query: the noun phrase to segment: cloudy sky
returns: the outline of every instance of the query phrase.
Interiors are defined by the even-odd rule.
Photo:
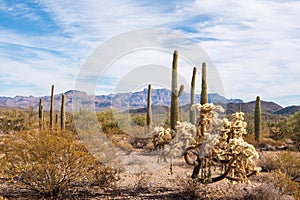
[[[178,1],[156,0],[69,0],[62,1],[56,0],[24,0],[20,1],[0,0],[0,96],[31,95],[40,96],[50,94],[50,85],[55,84],[57,93],[73,89],[77,76],[89,55],[99,46],[112,38],[129,31],[147,28],[166,28],[182,34],[196,43],[202,48],[213,62],[219,74],[223,84],[225,94],[227,98],[240,98],[246,101],[254,100],[258,94],[263,100],[274,101],[284,106],[295,104],[300,105],[300,11],[300,1],[278,0],[249,0],[245,1],[223,0],[182,0]],[[121,76],[116,64],[114,68],[107,70],[110,75],[105,84],[109,85],[109,81],[113,82]],[[155,64],[169,65],[167,63],[161,63],[157,60]],[[103,93],[109,93],[106,87]],[[157,52],[151,52],[158,57]],[[98,88],[97,93],[102,93]],[[125,63],[122,69],[126,69]]]

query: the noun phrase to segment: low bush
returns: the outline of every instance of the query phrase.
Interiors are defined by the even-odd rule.
[[[282,195],[279,190],[274,184],[270,183],[263,183],[263,184],[254,189],[250,190],[252,191],[248,193],[241,199],[248,200],[282,200]]]
[[[276,170],[272,172],[266,181],[267,182],[273,183],[279,190],[282,194],[285,194],[293,196],[296,199],[300,199],[300,190],[297,183],[291,180],[291,178],[285,173],[280,170]]]
[[[5,155],[0,161],[0,172],[2,176],[11,180],[11,183],[15,183],[19,186],[27,188],[43,196],[63,196],[73,183],[96,184],[105,186],[109,183],[117,182],[117,171],[109,168],[105,166],[88,152],[85,147],[76,137],[72,132],[68,131],[59,132],[53,131],[31,131],[27,132],[21,132],[1,138],[2,144],[0,148],[0,152]]]
[[[268,172],[276,170],[280,170],[293,180],[294,180],[299,177],[300,177],[300,156],[298,153],[294,152],[287,151],[283,151],[281,152],[273,153],[263,154],[259,160],[259,164],[263,171],[267,171]]]
[[[0,133],[13,133],[15,132],[29,129],[29,126],[30,128],[32,124],[30,125],[30,118],[29,113],[16,109],[13,109],[9,110],[4,110],[0,111]]]

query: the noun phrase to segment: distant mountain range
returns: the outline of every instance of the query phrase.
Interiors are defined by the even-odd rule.
[[[110,108],[115,108],[121,111],[128,110],[132,112],[141,112],[147,107],[147,88],[141,91],[130,93],[123,93],[104,95],[95,95],[97,96],[87,95],[86,93],[74,90],[71,90],[64,93],[66,97],[66,107],[67,111],[72,111],[72,103],[74,98],[94,100],[96,111],[101,111]],[[44,109],[49,111],[51,96],[36,97],[32,96],[17,96],[15,97],[0,97],[0,109],[11,108],[18,108],[25,109],[31,107],[38,109],[39,99],[42,97]],[[255,101],[245,103],[240,99],[228,99],[218,94],[214,93],[209,95],[209,102],[212,102],[216,104],[220,104],[226,107],[226,113],[232,113],[238,111],[241,106],[243,112],[253,112],[255,107]],[[166,109],[170,106],[171,98],[171,91],[166,89],[152,89],[152,106],[159,110]],[[292,114],[299,111],[300,106],[291,106],[284,108],[273,102],[269,102],[261,101],[262,112],[273,114]],[[190,94],[185,91],[179,99],[179,103],[181,107],[189,107],[190,99]],[[61,93],[54,96],[55,102],[55,110],[59,110],[61,103]],[[200,95],[196,94],[196,102],[200,102]]]

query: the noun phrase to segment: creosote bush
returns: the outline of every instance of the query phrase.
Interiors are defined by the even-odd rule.
[[[11,183],[16,183],[18,186],[25,187],[44,196],[61,196],[70,188],[72,183],[99,184],[104,185],[117,181],[117,171],[106,167],[92,156],[88,152],[82,143],[77,140],[75,135],[69,131],[58,132],[54,131],[31,131],[29,132],[21,132],[11,135],[2,138],[2,145],[0,148],[0,152],[5,155],[0,161],[0,172],[2,177],[10,178]]]
[[[272,171],[279,170],[286,174],[292,180],[296,180],[294,179],[300,178],[300,157],[297,153],[288,151],[282,151],[284,152],[279,152],[275,154],[266,154],[262,155],[260,160],[259,161],[259,165],[260,163],[262,169],[269,172]]]
[[[4,110],[0,111],[0,133],[11,133],[15,132],[29,129],[30,125],[30,118],[28,113],[27,112],[16,109],[11,109],[13,110]]]
[[[296,142],[297,146],[299,146],[300,148],[300,122],[299,124],[300,118],[300,112],[298,112],[288,117],[284,120],[281,120],[273,122],[269,124],[271,138],[276,139],[274,140],[279,140],[288,138],[291,139]]]

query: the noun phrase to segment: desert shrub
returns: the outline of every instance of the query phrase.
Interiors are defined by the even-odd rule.
[[[284,152],[279,152],[275,154],[266,154],[262,155],[259,161],[261,166],[264,171],[270,171],[279,170],[286,174],[291,180],[295,180],[296,178],[300,177],[300,155],[294,152],[286,151],[282,151]]]
[[[271,183],[263,183],[263,184],[254,189],[252,189],[249,193],[245,194],[245,196],[241,199],[248,200],[282,200],[282,195],[278,187]]]
[[[280,170],[274,170],[267,178],[266,182],[270,182],[274,184],[278,189],[279,187],[280,192],[284,194],[291,195],[296,199],[300,199],[300,190],[297,183],[291,180],[289,176],[285,173]]]
[[[290,116],[284,120],[276,121],[269,124],[270,130],[270,136],[275,139],[277,140],[280,139],[289,138],[299,143],[300,141],[300,112],[298,112],[293,115]]]
[[[0,131],[4,133],[16,132],[19,131],[23,130],[27,130],[30,126],[29,116],[27,112],[16,109],[12,109],[10,110],[4,110],[0,111]]]
[[[146,126],[146,115],[136,114],[138,115],[133,115],[131,118],[131,119],[136,125],[141,126]]]
[[[100,126],[103,132],[107,134],[107,135],[116,134],[123,134],[124,132],[119,128],[118,121],[118,117],[119,115],[116,110],[105,110],[102,112],[98,112],[97,114],[97,118]]]
[[[252,145],[257,146],[258,144],[258,143],[255,139],[255,135],[253,134],[248,134],[244,136],[244,141]]]
[[[270,137],[276,140],[281,140],[285,138],[291,138],[292,134],[292,129],[290,125],[289,125],[287,120],[278,120],[280,121],[275,121],[270,123],[269,126],[270,133]]]
[[[198,179],[192,179],[191,177],[183,176],[177,176],[175,180],[176,180],[175,184],[179,190],[177,194],[176,199],[224,199],[228,199],[224,197],[228,194],[228,191],[226,191],[225,187],[222,188],[214,186],[211,186],[207,184],[201,184]]]
[[[178,180],[177,184],[179,188],[181,188],[182,191],[184,195],[190,199],[196,199],[201,197],[200,193],[199,192],[201,188],[203,185],[198,183],[197,179],[187,178],[179,178],[176,180]]]
[[[111,171],[92,156],[91,156],[82,143],[77,140],[75,135],[69,131],[58,132],[42,131],[32,131],[28,132],[22,132],[12,135],[6,137],[2,137],[3,141],[0,150],[5,155],[0,161],[0,172],[2,176],[10,179],[12,183],[16,183],[18,186],[25,187],[44,196],[61,196],[70,188],[72,183],[97,183],[103,184],[116,181],[115,176],[117,171]]]
[[[151,174],[144,172],[146,171],[140,171],[135,173],[134,174],[134,188],[137,190],[147,190],[149,188],[150,184],[149,184],[152,174],[150,173]]]

